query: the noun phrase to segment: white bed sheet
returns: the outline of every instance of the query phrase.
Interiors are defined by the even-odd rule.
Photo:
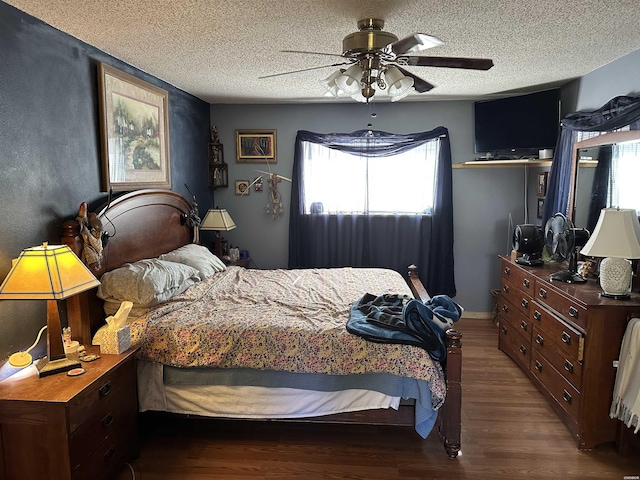
[[[327,392],[288,388],[275,388],[252,386],[191,385],[187,386],[163,385],[162,364],[138,361],[138,390],[140,411],[156,411],[217,417],[240,418],[299,418],[383,408],[393,408],[397,410],[400,403],[400,397],[386,395],[375,391],[358,389],[352,389],[335,392]]]

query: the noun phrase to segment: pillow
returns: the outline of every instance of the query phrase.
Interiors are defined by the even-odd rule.
[[[226,270],[226,266],[217,256],[210,252],[208,248],[197,244],[187,244],[177,249],[165,254],[158,256],[160,260],[168,261],[188,265],[198,270],[202,281],[215,273]]]
[[[102,284],[98,287],[97,296],[105,301],[114,302],[130,301],[134,303],[134,307],[149,307],[168,300],[173,296],[184,292],[187,288],[200,280],[200,274],[196,269],[187,265],[155,259],[147,259],[127,264],[117,269],[103,274],[100,280]]]

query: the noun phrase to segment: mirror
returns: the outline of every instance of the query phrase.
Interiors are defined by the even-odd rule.
[[[576,227],[585,228],[592,231],[597,221],[601,208],[610,207],[633,208],[640,210],[640,184],[637,179],[640,178],[640,130],[631,130],[604,134],[578,142],[574,145],[569,204],[573,206],[570,210],[570,217]]]

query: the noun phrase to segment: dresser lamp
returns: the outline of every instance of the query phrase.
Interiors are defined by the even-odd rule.
[[[66,371],[79,366],[79,361],[66,358],[63,342],[61,325],[57,302],[100,285],[99,281],[68,246],[45,244],[24,250],[14,262],[10,271],[0,287],[0,300],[47,300],[47,356],[38,360],[35,365],[40,377]],[[21,367],[28,366],[33,360],[28,352],[35,344],[29,350],[11,355],[9,361],[12,366]]]
[[[200,230],[210,230],[215,231],[214,248],[214,253],[218,258],[222,258],[222,245],[220,231],[230,231],[237,227],[226,209],[221,209],[217,208],[215,209],[209,209],[206,214],[200,226]]]
[[[635,209],[606,208],[601,210],[599,218],[593,233],[588,241],[582,249],[581,254],[594,257],[604,257],[600,264],[599,278],[602,291],[600,295],[604,297],[618,299],[629,299],[632,282],[632,266],[629,259],[640,259],[640,223]]]

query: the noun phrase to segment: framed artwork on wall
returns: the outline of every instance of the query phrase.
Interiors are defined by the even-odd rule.
[[[540,219],[543,217],[544,207],[544,198],[539,198],[537,202],[537,218]]]
[[[236,180],[235,183],[235,191],[236,195],[249,195],[250,193],[250,184],[249,180]]]
[[[277,163],[276,152],[276,130],[236,130],[236,139],[237,163]]]
[[[540,196],[546,196],[547,186],[548,172],[538,173],[537,195]]]
[[[169,145],[168,108],[168,92],[151,84],[100,62],[98,68],[100,119],[102,150],[102,191],[127,191],[145,188],[171,188]]]

